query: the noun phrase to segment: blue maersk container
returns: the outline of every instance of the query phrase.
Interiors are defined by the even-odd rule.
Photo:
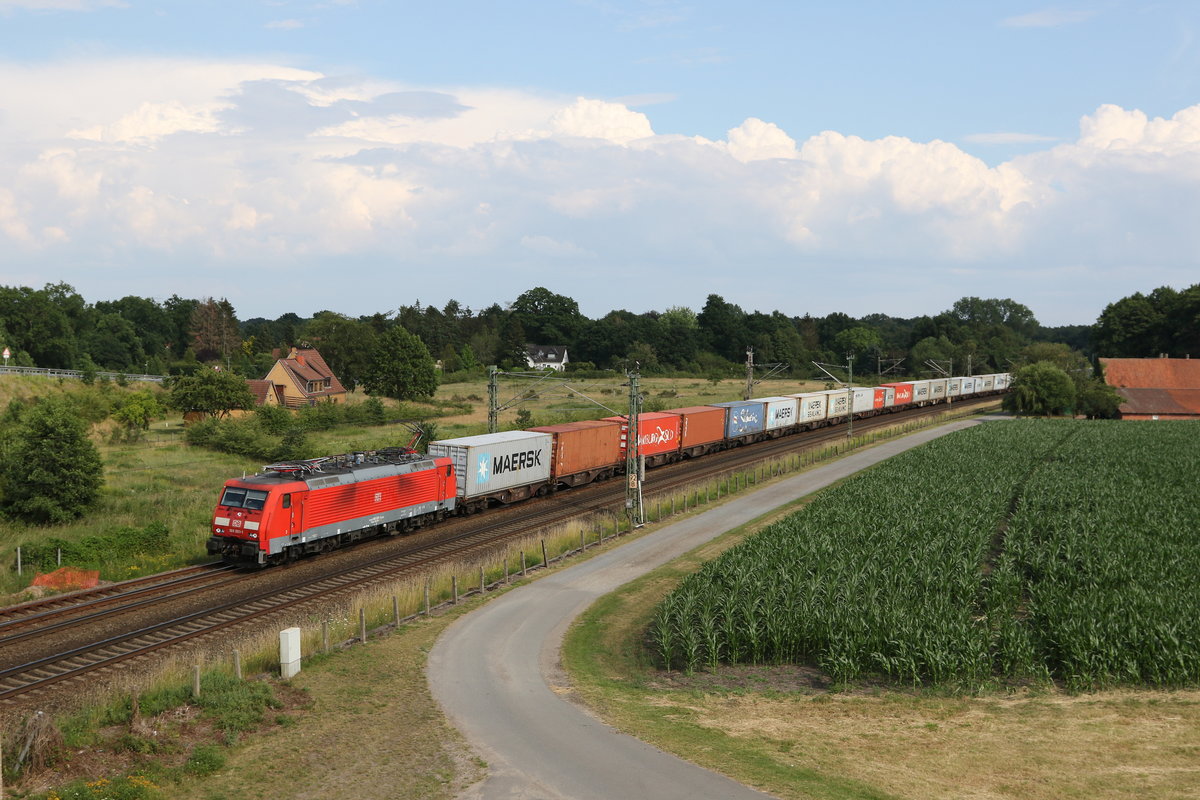
[[[765,405],[762,401],[751,400],[709,404],[715,407],[720,407],[726,409],[726,437],[731,439],[762,432],[765,426]]]

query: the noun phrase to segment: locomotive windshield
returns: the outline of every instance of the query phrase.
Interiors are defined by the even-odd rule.
[[[261,510],[265,503],[268,493],[264,491],[247,489],[235,487],[226,487],[219,505],[230,507],[245,508],[249,510]]]

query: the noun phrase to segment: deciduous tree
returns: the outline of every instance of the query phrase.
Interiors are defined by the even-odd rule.
[[[211,417],[225,417],[234,409],[248,409],[253,407],[254,399],[244,378],[221,370],[202,368],[192,375],[174,378],[167,400],[170,406],[185,413],[189,411],[201,412]]]
[[[3,488],[2,507],[10,516],[35,524],[61,523],[80,516],[98,498],[103,482],[103,470],[100,456],[88,436],[87,424],[72,410],[67,399],[57,397],[42,400],[19,414],[19,426],[8,442],[0,467],[0,484]]]
[[[438,386],[434,362],[423,342],[403,327],[397,324],[380,337],[375,349],[372,361],[362,378],[362,384],[368,392],[400,400],[421,399],[431,397]]]
[[[1003,400],[1004,408],[1021,414],[1048,415],[1062,414],[1073,408],[1076,397],[1076,386],[1064,370],[1050,362],[1038,362],[1019,368],[1015,374],[1010,393]]]

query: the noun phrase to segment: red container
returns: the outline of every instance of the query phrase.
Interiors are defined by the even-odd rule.
[[[891,383],[882,385],[891,387],[895,390],[894,407],[911,403],[913,398],[913,385],[910,383]]]
[[[560,481],[579,474],[584,482],[596,479],[602,473],[623,464],[621,449],[621,425],[610,421],[596,420],[535,427],[527,430],[548,433],[554,437],[551,465],[552,477]],[[581,481],[566,481],[572,483]]]
[[[885,408],[885,401],[886,391],[882,388],[874,388],[873,408],[877,410]]]
[[[670,409],[664,412],[681,416],[680,441],[681,448],[685,450],[724,440],[725,433],[725,423],[726,409],[712,406],[696,406],[676,409]]]
[[[649,412],[638,415],[638,454],[649,457],[676,452],[680,446],[680,432],[682,419],[679,415],[667,412]],[[621,457],[626,457],[628,425],[624,417],[609,417],[604,420],[618,423],[621,427]]]

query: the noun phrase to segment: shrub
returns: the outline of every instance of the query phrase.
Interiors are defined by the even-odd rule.
[[[194,748],[185,765],[185,771],[196,776],[205,776],[213,774],[223,768],[226,762],[225,755],[217,745],[200,745]]]
[[[289,410],[279,406],[262,405],[256,408],[254,415],[255,421],[263,431],[275,435],[281,435],[295,423],[295,418]]]

